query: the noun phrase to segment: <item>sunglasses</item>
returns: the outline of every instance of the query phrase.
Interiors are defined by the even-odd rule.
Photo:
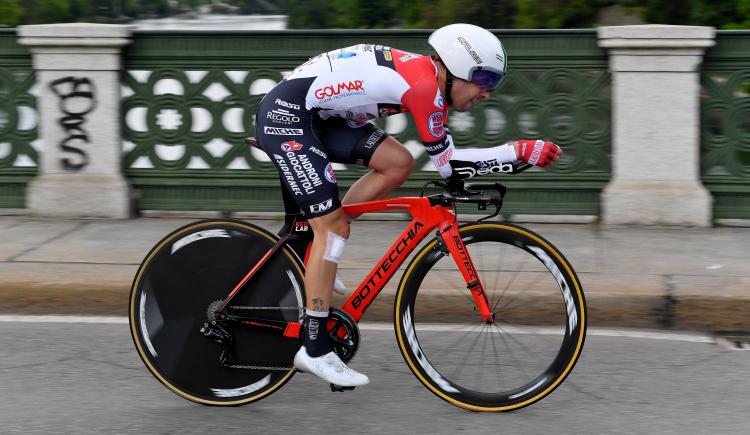
[[[481,90],[486,91],[490,91],[498,87],[504,78],[504,74],[488,70],[475,70],[471,76],[471,82],[479,86]]]

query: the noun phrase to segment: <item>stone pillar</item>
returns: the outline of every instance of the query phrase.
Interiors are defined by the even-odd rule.
[[[121,163],[122,150],[120,128],[120,76],[122,47],[130,42],[131,28],[127,26],[76,23],[72,24],[32,25],[19,27],[20,43],[31,50],[36,76],[40,122],[40,137],[44,148],[40,154],[40,176],[30,183],[27,192],[27,208],[34,214],[47,216],[123,218],[130,216],[130,189],[122,174]]]
[[[598,29],[599,46],[609,50],[612,80],[613,170],[613,179],[602,194],[603,222],[615,224],[627,223],[707,226],[711,225],[712,198],[700,181],[699,158],[699,68],[706,48],[714,45],[715,29],[708,27],[653,25],[602,27]]]

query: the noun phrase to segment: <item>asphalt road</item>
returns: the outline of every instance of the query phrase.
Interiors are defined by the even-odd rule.
[[[299,433],[389,433],[566,434],[748,434],[750,390],[750,351],[732,350],[689,335],[680,340],[598,335],[591,329],[582,357],[571,376],[552,395],[530,407],[510,413],[475,413],[455,408],[430,393],[412,376],[399,354],[391,332],[377,329],[363,329],[363,345],[352,366],[370,375],[371,384],[346,393],[331,393],[327,384],[309,375],[297,375],[275,395],[254,404],[233,408],[206,407],[188,402],[165,389],[150,375],[134,351],[127,324],[24,323],[0,320],[0,433],[46,434]]]

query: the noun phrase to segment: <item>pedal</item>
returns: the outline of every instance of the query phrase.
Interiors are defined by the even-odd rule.
[[[350,391],[354,389],[356,387],[352,386],[341,386],[331,383],[330,386],[332,392],[341,392]]]

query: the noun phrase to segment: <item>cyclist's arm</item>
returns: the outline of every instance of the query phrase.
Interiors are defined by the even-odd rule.
[[[523,140],[488,148],[455,148],[452,138],[446,127],[445,137],[440,141],[425,144],[430,157],[442,178],[446,178],[452,175],[454,171],[459,171],[464,178],[468,178],[478,175],[489,175],[495,173],[507,172],[503,165],[519,160],[541,167],[549,165],[558,160],[562,150],[555,143],[538,140]]]
[[[470,148],[460,149],[455,147],[448,128],[447,109],[434,77],[424,74],[414,82],[410,90],[403,96],[403,104],[408,107],[414,118],[419,135],[425,146],[428,154],[442,178],[448,178],[456,167],[467,166],[466,177],[502,172],[502,164],[520,160],[538,166],[546,166],[559,158],[560,148],[552,143],[539,140],[524,140],[489,148]]]

